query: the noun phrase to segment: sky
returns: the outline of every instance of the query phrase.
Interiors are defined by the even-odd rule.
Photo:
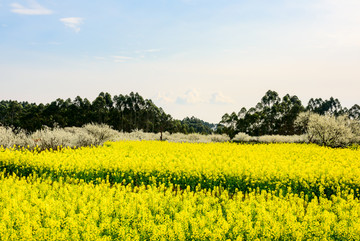
[[[65,0],[0,0],[0,99],[24,101],[39,103],[48,103],[58,98],[74,98],[78,95],[93,101],[100,92],[107,92],[112,95],[127,94],[133,91],[150,100],[177,119],[194,116],[209,122],[217,123],[225,113],[255,106],[269,89],[277,92],[281,97],[287,94],[298,96],[305,106],[311,97],[328,99],[332,96],[339,99],[343,106],[349,107],[360,102],[360,0],[221,0],[109,0],[105,1]]]

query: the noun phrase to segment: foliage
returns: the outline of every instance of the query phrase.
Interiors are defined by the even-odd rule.
[[[232,140],[236,142],[250,142],[255,141],[257,140],[253,137],[252,137],[245,133],[241,132],[240,132],[236,134]]]
[[[237,115],[234,111],[232,114],[225,114],[219,124],[220,125],[219,132],[223,132],[228,134],[232,139],[237,133],[242,132],[251,136],[272,135],[278,134],[279,135],[287,135],[302,134],[295,129],[293,123],[299,113],[303,111],[304,108],[297,96],[285,95],[281,100],[277,92],[269,90],[256,106],[249,109],[242,108]]]
[[[308,141],[307,135],[290,135],[292,136],[286,135],[272,135],[254,136],[250,136],[245,133],[239,132],[241,133],[236,134],[232,141],[236,142],[240,142],[244,143],[248,142],[263,143],[307,143]]]
[[[97,132],[103,128],[97,129],[92,123],[110,127],[121,133],[121,135],[107,128],[108,135],[117,137],[114,139],[125,139],[125,133],[136,132],[127,136],[131,139],[163,140],[194,142],[209,142],[208,137],[200,136],[191,136],[176,135],[178,140],[168,135],[178,133],[188,134],[193,133],[226,135],[235,141],[246,142],[304,142],[304,134],[307,134],[307,141],[335,147],[360,142],[360,136],[356,122],[360,120],[360,105],[355,105],[349,109],[342,107],[339,100],[332,97],[327,101],[320,98],[311,98],[305,108],[297,96],[287,94],[281,98],[276,91],[268,90],[257,105],[249,109],[243,108],[238,112],[227,113],[223,115],[221,121],[216,125],[206,122],[194,117],[186,117],[182,121],[174,119],[161,108],[157,107],[151,100],[145,99],[137,93],[132,92],[128,95],[117,95],[113,97],[108,93],[101,92],[96,99],[91,102],[78,96],[74,100],[68,99],[64,100],[58,99],[48,104],[31,104],[27,102],[7,101],[0,101],[0,124],[15,130],[25,130],[28,134],[36,132],[38,136],[29,141],[22,141],[20,137],[14,142],[14,137],[5,142],[4,137],[0,139],[0,143],[7,146],[18,145],[22,146],[26,144],[32,147],[40,143],[38,139],[43,139],[43,148],[51,147],[56,148],[57,145],[80,146],[97,145],[103,143],[105,139],[113,140],[112,136],[108,138]],[[347,115],[352,120],[346,125],[345,132],[335,136],[340,140],[332,140],[326,136],[313,135],[323,124],[309,125],[314,131],[308,131],[306,123],[300,124],[299,120],[308,122],[307,113],[318,113],[320,116],[329,115],[341,119],[343,115]],[[41,138],[47,125],[48,129],[65,128],[64,130],[58,130],[49,136]],[[339,127],[331,130],[337,133],[342,130],[336,122],[331,119],[329,123]],[[211,137],[216,141],[225,141],[229,139],[220,135]],[[89,130],[75,129],[89,124]],[[352,133],[346,131],[349,127]],[[72,133],[68,133],[72,127]],[[142,135],[138,130],[143,131]]]
[[[115,140],[117,135],[119,134],[118,132],[112,129],[112,128],[105,124],[95,125],[97,124],[87,124],[83,126],[83,129],[89,133],[90,135],[94,137],[94,141],[93,145],[100,145],[109,140]]]
[[[187,117],[182,120],[181,123],[184,127],[186,132],[184,133],[194,133],[209,134],[213,133],[213,128],[214,130],[216,126],[207,122],[205,122],[193,116],[191,118]]]
[[[8,127],[0,127],[0,146],[7,148],[16,146],[19,147],[25,147],[31,149],[37,148],[38,150],[55,149],[66,147],[78,147],[102,145],[105,141],[128,140],[161,140],[161,134],[157,133],[146,133],[139,129],[129,133],[125,132],[119,132],[113,129],[109,126],[105,124],[87,124],[82,127],[71,127],[61,128],[57,127],[53,128],[46,127],[31,134],[26,134],[25,131],[14,131]],[[224,135],[214,134],[209,135],[174,133],[164,132],[162,139],[171,142],[196,142],[200,143],[213,142],[226,142],[230,140],[228,136]]]
[[[328,100],[323,100],[320,98],[310,99],[306,108],[302,104],[296,95],[292,96],[287,94],[281,99],[276,91],[268,90],[257,105],[249,109],[243,107],[238,113],[224,114],[218,126],[217,133],[225,133],[229,135],[232,140],[238,133],[244,133],[251,136],[268,136],[279,135],[283,136],[300,135],[305,134],[306,130],[300,127],[304,126],[296,124],[295,121],[300,114],[307,113],[303,111],[316,113],[320,115],[331,115],[337,117],[344,115],[348,115],[352,120],[360,120],[360,107],[356,104],[348,110],[347,108],[342,108],[339,100],[332,97]]]
[[[161,108],[157,107],[151,100],[145,99],[137,93],[132,92],[128,95],[116,95],[112,98],[110,94],[102,92],[91,103],[87,98],[83,99],[78,95],[73,101],[69,98],[65,100],[59,98],[48,104],[37,104],[25,102],[10,101],[0,101],[0,124],[17,128],[23,129],[29,132],[34,132],[43,128],[43,126],[54,127],[80,127],[89,123],[103,124],[114,127],[113,129],[124,132],[129,132],[140,129],[146,132],[171,132],[194,133],[192,132],[211,134],[212,130],[208,128],[210,124],[193,117],[184,119],[183,121],[175,120]]]
[[[305,112],[300,114],[295,122],[297,126],[301,129],[305,130],[307,134],[309,142],[313,142],[318,144],[323,145],[334,147],[342,147],[347,146],[353,143],[359,143],[360,131],[360,121],[352,119],[345,115],[336,117],[328,115],[322,116],[318,114],[309,112]]]
[[[27,146],[28,144],[28,137],[24,131],[13,131],[10,127],[6,127],[0,126],[0,146],[7,148],[15,146]]]
[[[315,99],[311,98],[308,103],[306,110],[312,112],[316,113],[320,115],[326,115],[337,116],[344,115],[347,111],[348,110],[342,108],[340,101],[332,97],[328,100],[322,100],[321,98],[317,98]]]

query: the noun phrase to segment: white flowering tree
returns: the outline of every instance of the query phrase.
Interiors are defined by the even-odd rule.
[[[318,144],[333,147],[341,147],[346,146],[353,143],[359,142],[360,130],[360,123],[358,120],[354,120],[345,115],[337,117],[330,115],[320,115],[315,113],[307,112],[302,112],[298,117],[295,122],[296,126],[306,132],[309,142],[317,143]]]

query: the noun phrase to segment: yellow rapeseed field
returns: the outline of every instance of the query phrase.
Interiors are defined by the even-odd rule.
[[[104,146],[73,149],[48,150],[43,152],[0,148],[0,240],[257,240],[360,240],[360,150],[336,149],[304,144],[268,144],[246,145],[230,143],[210,143],[206,144],[172,143],[153,141],[106,142]]]

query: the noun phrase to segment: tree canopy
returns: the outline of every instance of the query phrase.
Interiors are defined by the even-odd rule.
[[[295,95],[287,94],[281,98],[276,91],[268,90],[258,103],[247,110],[244,106],[239,112],[225,113],[217,125],[206,122],[195,117],[187,117],[182,120],[177,120],[165,112],[161,107],[157,107],[150,99],[144,99],[140,94],[132,92],[127,95],[118,94],[113,97],[108,93],[101,92],[93,101],[77,96],[73,101],[69,98],[65,100],[59,98],[47,104],[39,104],[6,100],[0,101],[0,124],[33,132],[45,126],[54,127],[82,126],[89,123],[107,124],[117,130],[127,132],[140,129],[146,132],[167,132],[196,133],[209,134],[213,133],[226,134],[233,138],[237,133],[242,132],[252,136],[271,135],[291,135],[304,133],[303,129],[297,127],[294,123],[298,115],[304,111],[308,111],[322,115],[340,116],[347,115],[352,119],[360,119],[360,106],[356,104],[349,109],[343,108],[339,100],[332,97],[327,101],[320,98],[311,98],[305,108],[300,99]]]
[[[151,100],[145,99],[137,93],[132,92],[128,95],[124,95],[120,94],[113,97],[108,93],[101,92],[92,102],[85,98],[78,96],[73,100],[69,98],[65,100],[59,98],[47,104],[39,104],[14,101],[10,100],[6,101],[0,101],[0,124],[7,126],[11,126],[15,128],[20,128],[32,132],[42,128],[44,126],[53,127],[82,126],[89,123],[107,124],[120,131],[129,132],[138,129],[148,132],[160,132],[167,131],[171,133],[176,132],[191,133],[195,132],[211,134],[212,130],[208,127],[211,125],[193,117],[184,119],[183,121],[175,120],[161,108],[157,107]]]
[[[239,113],[233,112],[230,114],[227,113],[223,115],[217,129],[217,133],[226,133],[232,138],[238,133],[242,132],[252,136],[271,135],[288,135],[301,134],[305,131],[297,127],[294,123],[298,115],[304,111],[308,111],[322,115],[328,115],[337,117],[343,115],[347,115],[353,119],[360,119],[360,107],[356,104],[348,110],[347,108],[342,108],[339,100],[332,97],[328,100],[323,100],[320,98],[310,99],[306,107],[303,106],[301,100],[295,95],[292,96],[288,94],[281,98],[276,91],[269,90],[265,94],[256,105],[248,110],[244,107],[240,109]]]

